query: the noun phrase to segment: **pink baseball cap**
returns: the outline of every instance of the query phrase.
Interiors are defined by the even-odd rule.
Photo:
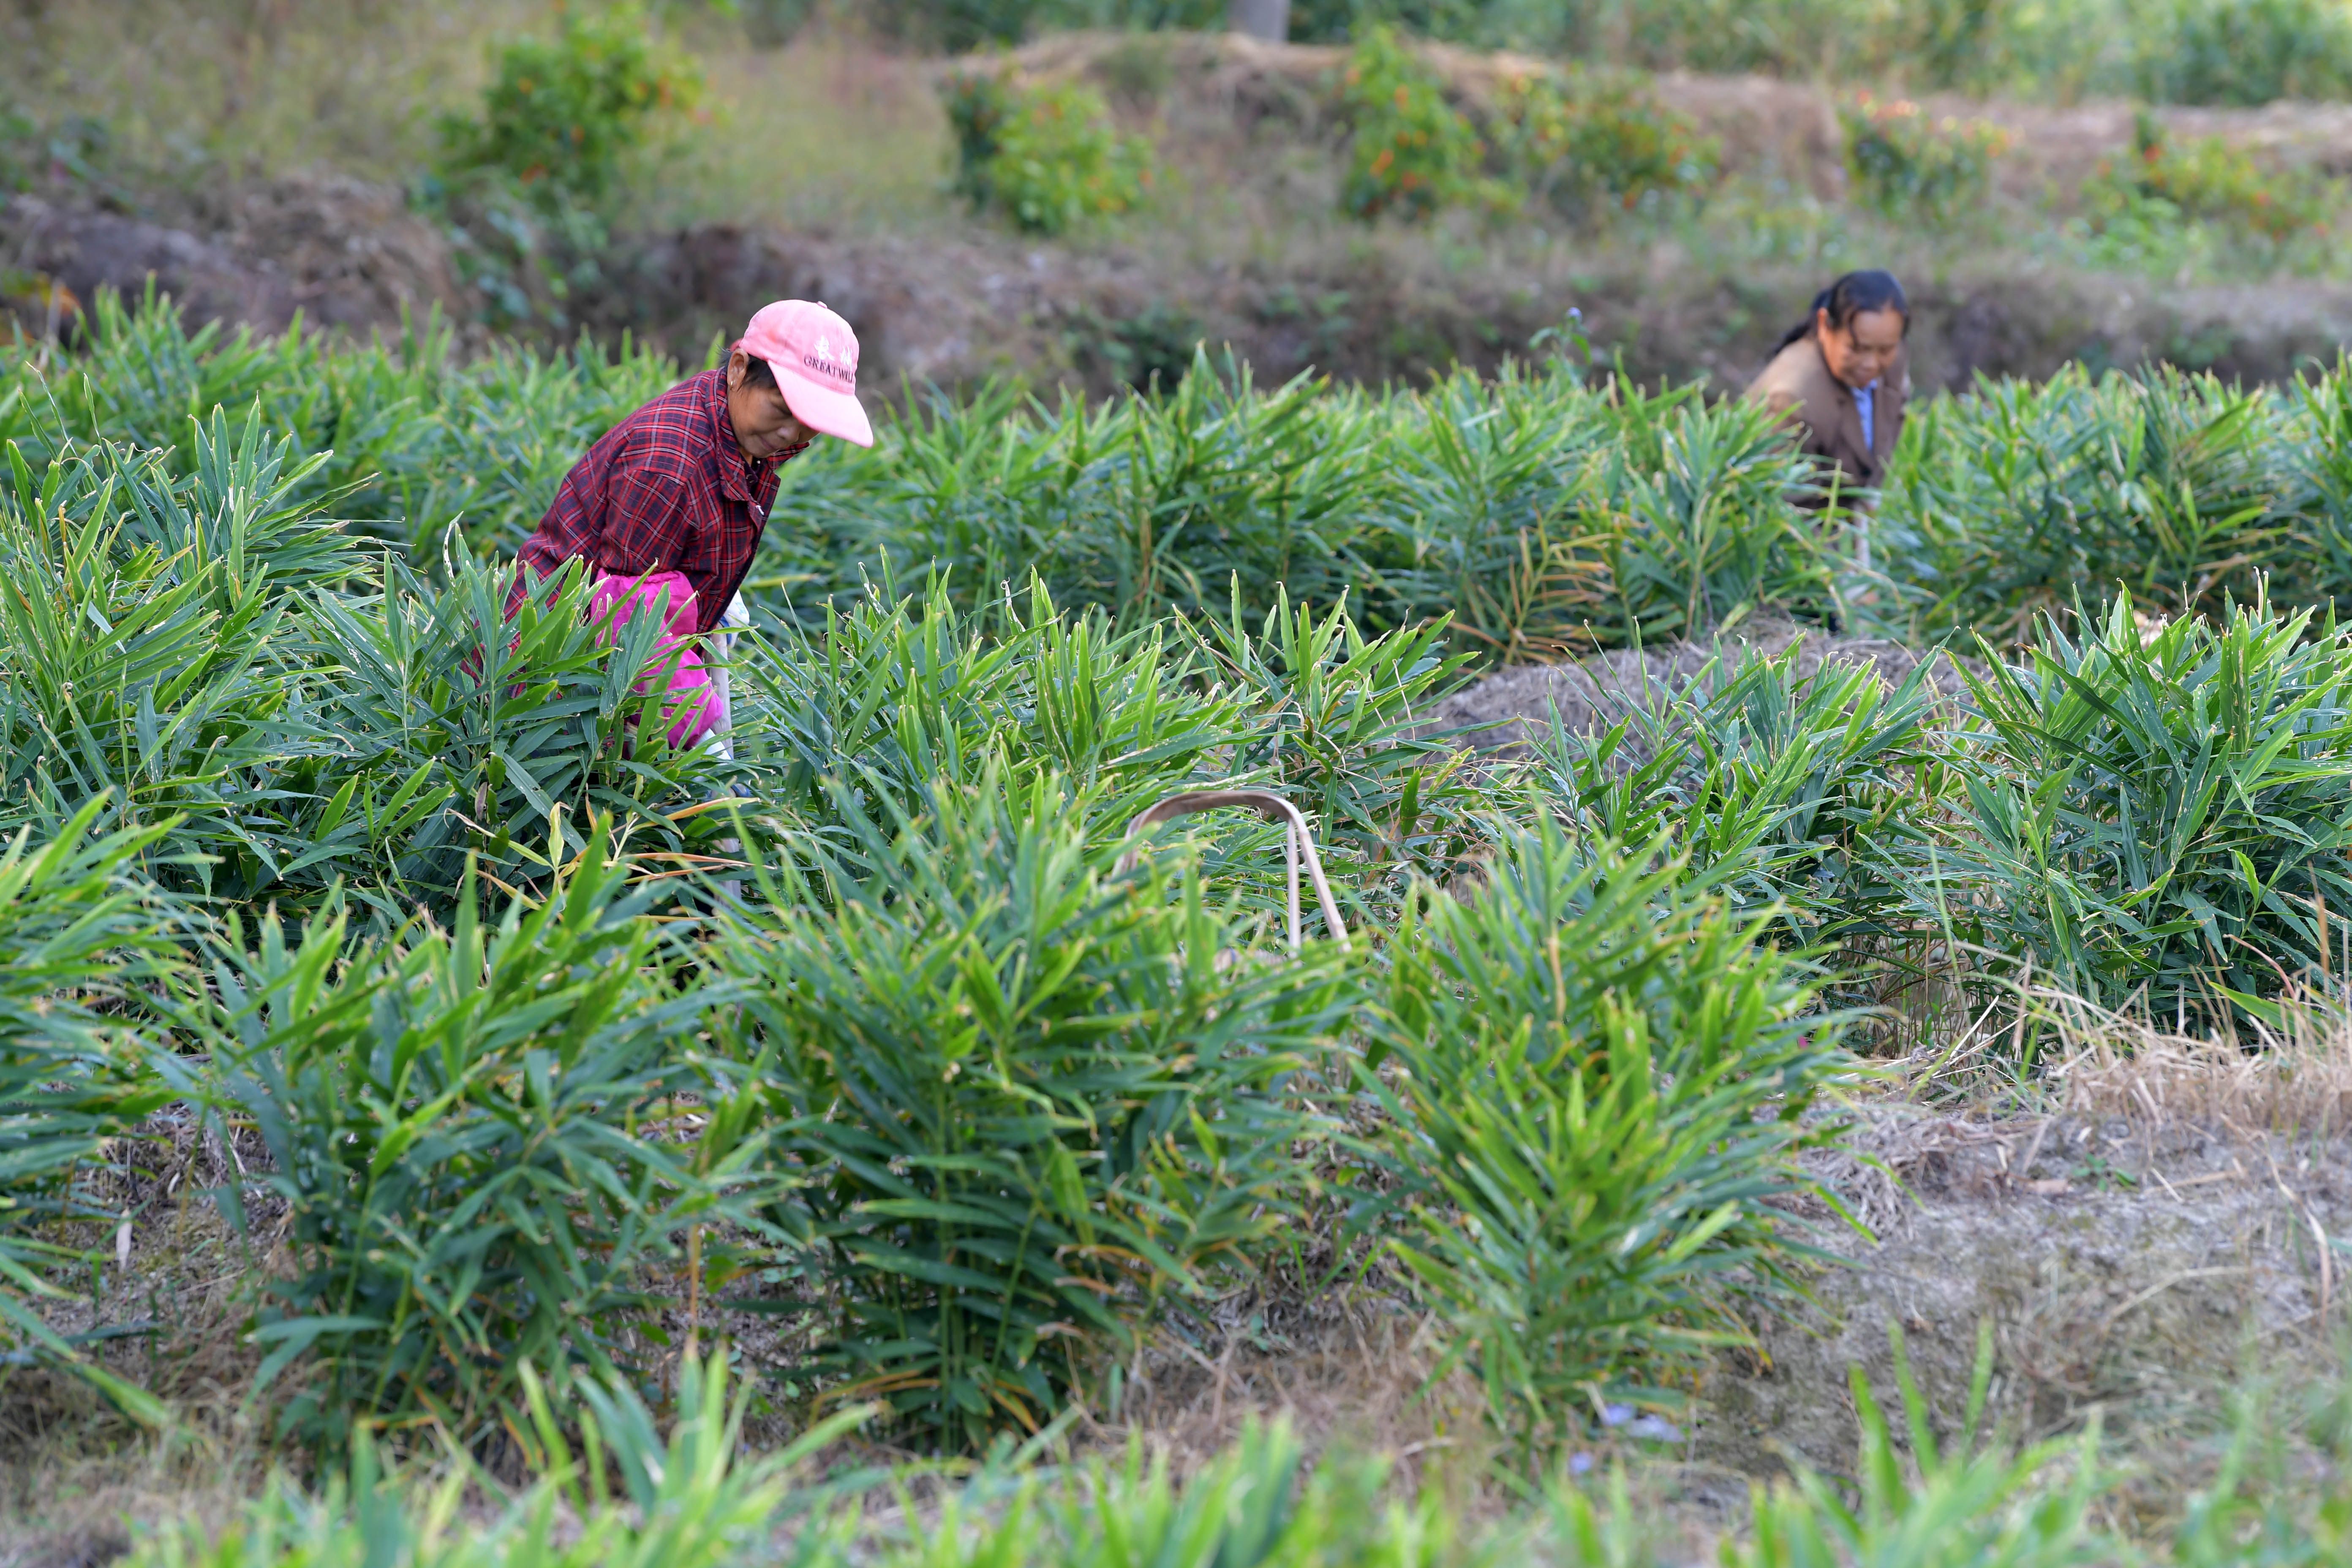
[[[856,395],[856,375],[859,354],[856,336],[844,319],[822,303],[794,300],[772,302],[752,317],[740,342],[744,350],[768,363],[792,414],[813,429],[869,447],[873,442],[871,424]]]

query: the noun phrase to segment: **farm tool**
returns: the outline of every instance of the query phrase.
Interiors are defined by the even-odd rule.
[[[1315,889],[1328,926],[1343,951],[1350,945],[1348,931],[1329,888],[1302,812],[1283,796],[1266,790],[1208,788],[1184,791],[1171,795],[1137,815],[1130,822],[1125,837],[1130,840],[1147,827],[1186,816],[1224,807],[1237,807],[1255,811],[1265,820],[1284,825],[1287,877],[1287,932],[1290,950],[1296,954],[1302,942],[1299,874],[1302,858]],[[1122,873],[1135,865],[1141,851],[1130,848],[1117,864]]]

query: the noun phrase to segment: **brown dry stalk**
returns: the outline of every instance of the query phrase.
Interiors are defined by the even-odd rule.
[[[2305,1000],[2290,1001],[2283,1030],[2253,1026],[2249,1037],[2194,1037],[2058,993],[2045,991],[2031,999],[2046,1022],[2054,1025],[2065,1052],[2048,1075],[2062,1110],[2158,1128],[2178,1121],[2222,1122],[2241,1129],[2304,1131],[2328,1138],[2352,1125],[2352,1013]]]

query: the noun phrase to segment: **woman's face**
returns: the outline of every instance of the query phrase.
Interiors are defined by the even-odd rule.
[[[1891,309],[1858,311],[1844,329],[1832,326],[1827,310],[1817,311],[1817,336],[1829,371],[1838,380],[1851,388],[1864,388],[1878,379],[1893,363],[1902,345],[1906,322],[1904,315]]]
[[[730,354],[727,375],[729,414],[740,449],[748,459],[762,460],[805,447],[817,433],[795,417],[778,389],[748,381],[749,357],[740,347]]]

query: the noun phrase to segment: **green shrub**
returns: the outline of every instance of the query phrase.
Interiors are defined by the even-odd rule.
[[[1064,608],[1105,607],[1129,624],[1224,606],[1236,576],[1250,616],[1264,615],[1279,583],[1298,601],[1325,605],[1375,583],[1355,548],[1370,527],[1384,475],[1375,458],[1383,426],[1369,399],[1305,376],[1264,392],[1237,360],[1196,351],[1190,374],[1167,395],[1092,404],[1073,395],[1048,410],[1002,386],[968,401],[929,397],[877,440],[881,461],[837,450],[798,459],[785,497],[802,528],[769,531],[769,558],[791,574],[804,613],[862,592],[865,579],[914,585],[939,573],[965,608],[1036,574]]]
[[[49,1326],[36,1303],[68,1297],[47,1276],[58,1265],[94,1260],[50,1233],[65,1224],[104,1217],[88,1195],[80,1169],[165,1099],[139,1064],[136,1041],[117,1019],[104,1017],[171,973],[170,913],[133,870],[138,856],[162,835],[161,827],[92,836],[104,802],[92,800],[50,840],[35,847],[22,829],[0,854],[0,1380],[9,1368],[45,1363],[66,1366],[103,1391],[125,1412],[150,1424],[161,1423],[162,1408],[153,1398],[89,1359],[78,1344]]]
[[[564,330],[572,325],[570,300],[602,281],[603,260],[625,170],[670,117],[692,110],[703,89],[699,69],[688,55],[656,43],[647,16],[631,5],[602,12],[562,10],[555,39],[524,38],[499,47],[478,115],[444,114],[437,123],[441,146],[434,173],[422,186],[423,205],[446,221],[456,272],[484,297],[491,326]]]
[[[538,901],[516,899],[493,926],[482,922],[469,876],[449,931],[412,928],[390,943],[347,948],[343,918],[321,913],[290,939],[273,915],[260,921],[253,951],[234,919],[215,944],[210,987],[189,1002],[184,1024],[213,1053],[207,1068],[164,1057],[165,1075],[215,1115],[251,1125],[269,1152],[269,1167],[241,1174],[219,1197],[240,1229],[247,1227],[247,1185],[283,1204],[291,1273],[271,1286],[253,1336],[268,1351],[255,1386],[266,1390],[299,1363],[301,1373],[278,1394],[277,1431],[334,1450],[368,1429],[433,1432],[476,1450],[526,1423],[527,1368],[536,1368],[562,1405],[582,1375],[606,1382],[635,1368],[627,1331],[698,1282],[657,1278],[691,1226],[718,1223],[760,1234],[754,1205],[775,1197],[740,1093],[705,1070],[691,1043],[720,993],[688,984],[646,912],[653,903],[598,825],[566,874]],[[677,1119],[678,1095],[699,1098],[694,1118]]]
[[[1578,366],[1514,374],[1491,385],[1462,374],[1426,391],[1339,389],[1310,377],[1261,390],[1237,361],[1199,353],[1170,395],[1042,407],[1001,384],[967,399],[927,395],[866,453],[827,443],[788,468],[782,500],[796,526],[769,530],[751,588],[769,609],[814,626],[870,580],[917,586],[936,570],[966,610],[1036,572],[1062,607],[1106,606],[1131,625],[1167,612],[1223,611],[1235,575],[1253,620],[1286,588],[1293,603],[1328,608],[1344,594],[1368,632],[1460,608],[1465,647],[1608,645],[1666,634],[1691,609],[1691,552],[1700,565],[1702,618],[1719,617],[1756,593],[1826,605],[1825,556],[1813,530],[1780,493],[1802,481],[1782,436],[1739,407],[1707,408],[1689,387],[1654,395],[1580,384]],[[450,519],[463,515],[473,551],[511,551],[536,521],[582,444],[669,382],[677,367],[640,352],[609,359],[585,344],[554,361],[509,350],[460,364],[445,339],[341,353],[310,342],[188,333],[162,308],[126,313],[102,301],[99,353],[59,390],[73,436],[130,429],[160,445],[184,434],[189,412],[259,404],[305,449],[336,453],[299,491],[309,502],[356,485],[336,510],[362,519],[347,529],[394,540],[421,563],[438,563]],[[0,433],[37,452],[54,449],[47,383],[21,371],[23,395],[0,391]]]
[[[2151,607],[2219,613],[2227,595],[2250,596],[2259,568],[2309,569],[2283,542],[2302,503],[2305,447],[2275,416],[2269,395],[2166,367],[2139,377],[2066,367],[2044,383],[1983,382],[1958,406],[1927,404],[1906,430],[1872,531],[1891,603],[1877,611],[1931,636],[1958,626],[2003,643],[2021,641],[2039,615],[2067,616],[2077,595],[2095,606],[2123,587]],[[2305,594],[2332,592],[2304,576]]]
[[[2338,621],[2352,620],[2352,603],[2336,605],[2336,596],[2352,589],[2352,369],[2339,358],[2338,365],[2300,380],[2281,402],[2292,411],[2284,491],[2299,503],[2278,508],[2282,526],[2292,530],[2292,540],[2271,562],[2277,600],[2284,605],[2314,605]]]
[[[237,895],[257,902],[266,889],[307,905],[340,880],[389,928],[415,908],[446,909],[468,865],[480,865],[499,885],[536,890],[584,844],[583,824],[609,815],[638,854],[674,854],[709,848],[722,826],[684,808],[715,784],[716,763],[700,746],[671,747],[664,696],[667,662],[654,617],[637,617],[614,640],[586,616],[587,574],[573,569],[503,619],[509,574],[464,563],[437,593],[394,563],[376,594],[316,600],[303,624],[313,655],[331,660],[331,680],[310,671],[291,679],[306,722],[334,737],[333,747],[292,747],[275,762],[268,837],[227,865],[247,877]]]
[[[55,460],[66,440],[125,444],[184,479],[196,469],[208,444],[229,455],[244,447],[246,421],[258,407],[261,455],[278,468],[265,499],[320,514],[341,515],[347,538],[383,540],[424,567],[440,564],[451,523],[463,522],[470,551],[510,555],[543,515],[564,475],[593,438],[677,380],[677,363],[633,344],[610,353],[588,338],[547,357],[508,344],[466,358],[449,327],[418,322],[396,339],[354,349],[295,331],[272,339],[209,323],[192,333],[152,288],[134,303],[101,289],[82,321],[84,354],[43,371],[32,358],[16,361],[15,388],[0,394],[0,441],[14,442],[37,471]]]
[[[308,908],[339,881],[392,928],[422,905],[445,908],[472,852],[510,883],[539,880],[553,808],[613,811],[678,850],[718,826],[663,816],[711,761],[661,743],[660,699],[632,688],[658,659],[650,621],[609,646],[583,616],[586,584],[573,577],[549,609],[526,608],[509,628],[502,615],[508,574],[461,563],[438,591],[398,560],[373,563],[339,526],[320,520],[303,493],[321,463],[261,439],[257,415],[234,439],[218,411],[196,432],[192,472],[178,474],[167,455],[68,446],[38,474],[16,453],[0,499],[0,552],[17,590],[0,600],[0,825],[34,824],[45,834],[100,795],[115,826],[170,825],[148,854],[150,874],[173,888],[246,904],[278,898]]]
[[[1990,192],[1993,163],[2008,150],[2009,132],[1981,121],[1963,121],[1950,115],[1933,121],[1910,100],[1880,100],[1865,91],[1839,108],[1848,168],[1862,203],[1892,217],[1916,216],[1940,222],[1980,207]]]
[[[1417,875],[1450,876],[1486,832],[1472,816],[1485,802],[1447,741],[1419,733],[1419,716],[1454,686],[1466,658],[1445,654],[1443,620],[1368,639],[1349,616],[1343,602],[1318,616],[1311,605],[1292,606],[1280,592],[1253,637],[1236,603],[1230,617],[1194,633],[1217,689],[1233,693],[1241,705],[1223,761],[1228,778],[1266,782],[1307,813],[1344,908],[1350,903],[1377,925],[1390,924]]]
[[[1937,900],[1920,913],[2103,1006],[2145,1008],[2158,1016],[2227,1017],[2232,1007],[2274,1018],[2267,998],[2339,956],[2323,931],[2328,910],[2352,909],[2352,635],[2267,605],[2232,606],[2217,623],[2189,616],[2147,630],[2121,594],[2074,637],[2046,620],[2024,666],[1998,665],[1969,684],[1983,727],[1959,762],[1967,780],[1963,833],[1921,890]]]
[[[1023,230],[1056,235],[1095,219],[1126,214],[1143,204],[1156,177],[1155,158],[1149,140],[1118,132],[1101,95],[1081,83],[1023,86],[1007,74],[968,72],[952,78],[946,89],[946,108],[958,149],[956,188],[979,211],[999,212]]]
[[[2179,142],[2168,138],[2158,122],[2146,113],[2137,116],[2134,147],[2129,158],[2105,160],[2082,189],[2084,216],[2093,234],[2103,234],[2132,216],[2168,211],[2175,217],[2210,221],[2225,226],[2233,236],[2252,233],[2275,244],[2302,234],[2325,233],[2325,205],[2313,184],[2265,169],[2252,154],[2212,136]]]
[[[795,631],[748,648],[738,680],[761,714],[758,731],[742,741],[761,769],[761,796],[791,812],[796,826],[825,837],[830,853],[850,854],[843,831],[919,811],[929,789],[973,782],[991,766],[1009,766],[1023,782],[1039,772],[1061,773],[1088,792],[1113,832],[1163,794],[1205,778],[1243,725],[1234,697],[1206,690],[1202,661],[1179,649],[1162,625],[1116,630],[1098,614],[1064,617],[1034,584],[1025,616],[1004,605],[994,621],[961,615],[936,584],[925,601],[886,601],[876,592],[829,619],[822,638]]]
[[[1398,622],[1444,614],[1456,645],[1505,664],[1553,658],[1585,649],[1605,634],[1594,623],[1608,616],[1606,571],[1595,553],[1608,525],[1594,515],[1585,479],[1606,440],[1607,426],[1576,364],[1533,374],[1514,362],[1492,383],[1462,370],[1420,395],[1422,418],[1392,426],[1382,534],[1360,547],[1381,569],[1378,590],[1361,602]]]
[[[1373,1207],[1403,1222],[1391,1247],[1446,1328],[1443,1369],[1466,1364],[1483,1384],[1492,1420],[1531,1468],[1615,1399],[1673,1405],[1676,1380],[1719,1345],[1747,1339],[1735,1308],[1793,1294],[1805,1247],[1770,1200],[1805,1188],[1793,1154],[1835,1130],[1801,1118],[1843,1057],[1799,967],[1757,941],[1756,924],[1683,889],[1680,861],[1646,866],[1581,847],[1539,812],[1531,828],[1504,828],[1483,887],[1463,900],[1433,889],[1420,918],[1396,936],[1388,994],[1360,1083],[1386,1112],[1381,1167],[1391,1188]],[[1373,1071],[1387,1051],[1406,1069],[1394,1078]]]
[[[1025,616],[1005,605],[992,620],[960,616],[937,587],[923,604],[869,597],[830,623],[822,642],[798,636],[749,651],[740,679],[760,704],[761,728],[738,749],[759,769],[760,791],[862,881],[889,878],[888,862],[869,862],[842,836],[862,823],[919,811],[929,790],[1003,765],[1016,782],[1055,773],[1087,793],[1095,832],[1117,837],[1135,815],[1171,791],[1216,784],[1276,788],[1307,813],[1341,904],[1384,925],[1415,871],[1444,876],[1484,834],[1471,816],[1483,800],[1444,741],[1416,734],[1417,716],[1457,679],[1461,659],[1444,655],[1442,626],[1366,637],[1340,605],[1321,614],[1280,600],[1253,629],[1239,611],[1204,626],[1115,628],[1099,616],[1064,616],[1034,584]],[[1203,875],[1250,910],[1272,912],[1284,888],[1278,836],[1255,823],[1203,844]]]
[[[1600,501],[1595,549],[1602,573],[1595,626],[1611,643],[1697,636],[1767,602],[1816,615],[1830,607],[1832,561],[1819,524],[1790,504],[1790,496],[1812,486],[1813,470],[1767,409],[1742,398],[1712,404],[1670,390],[1651,397],[1626,392],[1612,409],[1615,439],[1597,453],[1589,480]]]
[[[1577,215],[1606,202],[1630,210],[1651,195],[1668,196],[1704,190],[1713,184],[1721,159],[1718,141],[1700,135],[1690,119],[1661,104],[1638,78],[1581,72],[1570,76],[1526,76],[1507,79],[1497,97],[1493,132],[1502,166],[1533,198]]]
[[[423,568],[436,569],[454,546],[446,534],[453,522],[464,526],[464,551],[480,557],[510,560],[547,511],[563,478],[594,438],[678,381],[680,366],[665,357],[626,342],[611,353],[583,335],[567,352],[543,358],[506,346],[467,363],[431,341],[403,343],[400,353],[333,361],[329,368],[348,374],[322,378],[331,393],[328,430],[352,479],[363,483],[345,510],[388,520],[378,527]]]
[[[1499,208],[1515,205],[1510,192],[1479,174],[1488,151],[1471,121],[1448,102],[1443,81],[1384,23],[1370,28],[1341,68],[1337,108],[1350,134],[1348,169],[1341,184],[1340,205],[1349,216],[1368,222],[1391,214],[1408,220],[1426,220],[1442,209],[1463,205]]]
[[[1870,667],[1831,661],[1802,676],[1794,648],[1774,658],[1718,656],[1681,690],[1627,699],[1614,722],[1594,735],[1558,733],[1540,751],[1539,785],[1584,841],[1663,845],[1681,860],[1685,891],[1719,893],[1738,915],[1786,923],[1788,945],[1800,952],[1889,938],[1912,921],[1905,869],[1931,832],[1939,795],[1927,779],[1944,774],[1950,739],[1933,725],[1927,663],[1890,691]]]
[[[614,193],[625,158],[645,143],[660,114],[690,110],[702,92],[699,74],[686,55],[656,46],[644,15],[625,5],[606,12],[563,10],[555,39],[525,38],[504,44],[496,53],[494,80],[484,89],[480,117],[446,116],[440,123],[444,170],[454,174],[484,168],[509,176],[527,190],[544,189],[551,196],[598,203]]]
[[[216,613],[232,616],[249,600],[270,601],[311,590],[341,585],[362,574],[370,561],[340,522],[320,513],[341,498],[316,482],[328,464],[327,454],[300,454],[291,434],[268,435],[257,404],[236,426],[219,407],[205,419],[189,417],[185,449],[147,450],[112,441],[59,450],[37,475],[20,450],[10,455],[7,489],[0,491],[0,523],[18,535],[44,520],[66,520],[80,533],[97,526],[92,544],[126,564],[152,555],[165,575],[207,583],[201,601]]]
[[[2352,18],[2324,0],[2159,0],[2134,39],[2131,56],[2135,90],[2142,97],[2159,102],[2252,106],[2281,99],[2336,100],[2352,91]]]
[[[909,1440],[947,1448],[981,1448],[996,1429],[1037,1430],[1080,1390],[1095,1390],[1163,1300],[1199,1293],[1222,1268],[1243,1264],[1298,1194],[1305,1173],[1292,1145],[1318,1128],[1283,1092],[1345,1016],[1336,960],[1320,950],[1285,963],[1225,963],[1223,950],[1253,945],[1252,933],[1209,910],[1196,873],[1150,860],[1133,876],[1108,874],[1122,847],[1118,827],[1049,776],[1013,790],[992,769],[969,789],[942,780],[923,799],[920,814],[865,826],[856,847],[872,874],[829,876],[821,910],[780,897],[774,922],[735,931],[723,962],[746,984],[740,1058],[766,1086],[771,1125],[804,1170],[826,1323],[817,1368],[838,1379],[835,1397],[884,1399]]]
[[[13,589],[0,599],[0,774],[10,826],[31,821],[50,832],[94,799],[106,798],[108,824],[128,829],[170,825],[150,852],[150,871],[184,887],[209,888],[215,858],[237,847],[250,775],[284,745],[285,679],[273,660],[291,614],[288,600],[270,593],[268,552],[216,548],[202,529],[184,540],[141,539],[117,506],[126,488],[120,455],[102,452],[83,459],[58,459],[37,484],[29,467],[15,460],[12,492],[0,498],[0,550]],[[152,466],[142,477],[164,482]]]
[[[743,1431],[752,1393],[729,1394],[728,1357],[684,1358],[668,1436],[658,1435],[653,1412],[625,1382],[581,1382],[582,1407],[569,1412],[593,1440],[576,1462],[542,1400],[514,1428],[518,1443],[532,1444],[541,1472],[521,1494],[488,1518],[459,1507],[464,1479],[432,1486],[383,1469],[374,1443],[360,1436],[347,1471],[331,1474],[315,1496],[281,1474],[236,1520],[218,1529],[182,1522],[145,1537],[125,1561],[144,1568],[366,1568],[392,1562],[418,1568],[729,1568],[762,1553],[780,1518],[797,1511],[803,1498],[792,1474],[867,1413],[855,1410],[816,1426],[780,1450],[745,1463]],[[621,1473],[624,1495],[614,1496],[608,1469]]]

